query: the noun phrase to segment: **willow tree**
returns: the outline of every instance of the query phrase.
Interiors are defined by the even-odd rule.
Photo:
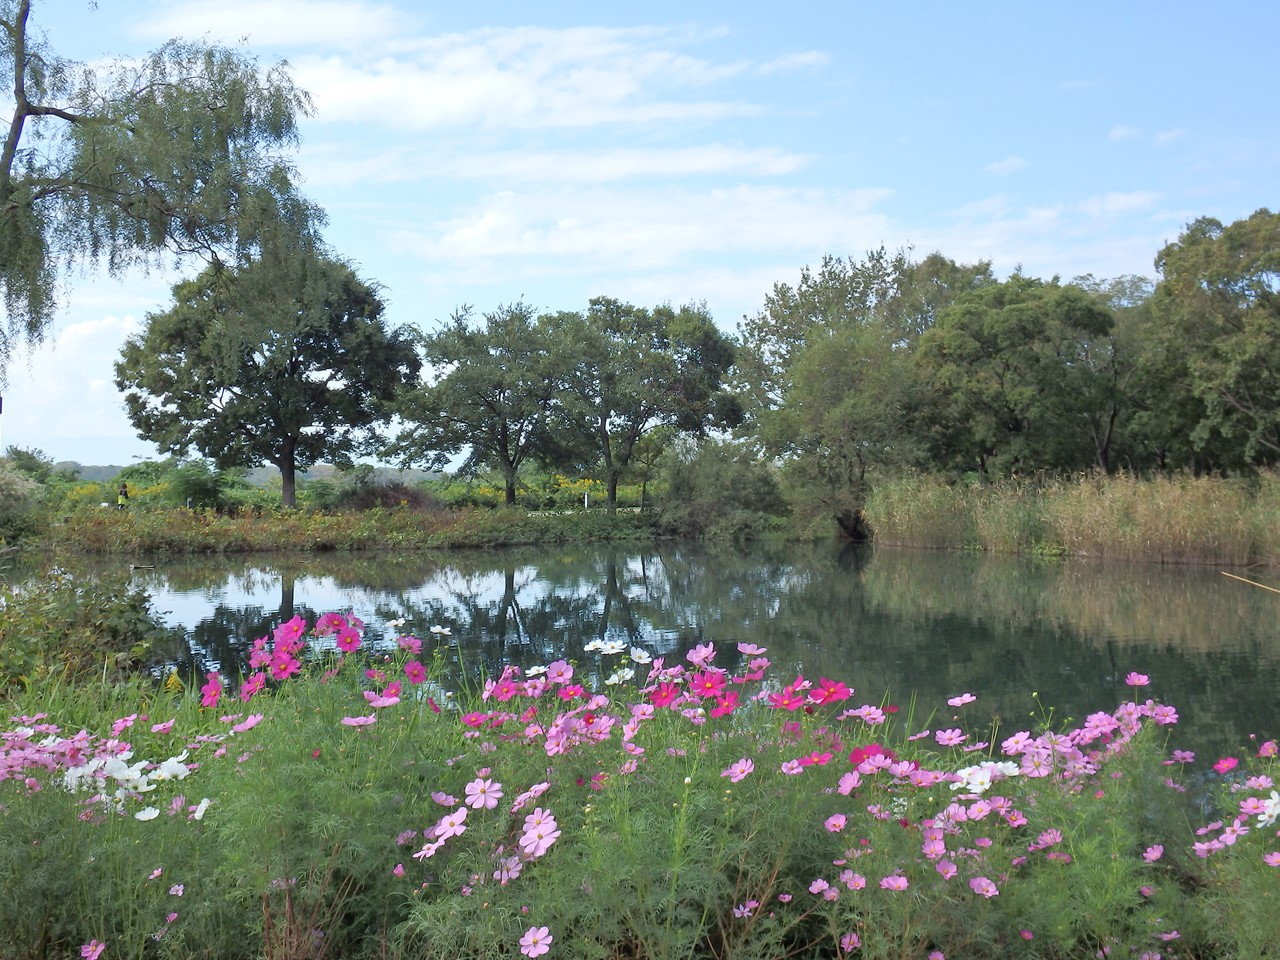
[[[0,70],[7,90],[0,99],[11,111],[0,150],[0,297],[5,317],[0,329],[0,376],[17,345],[39,342],[50,327],[57,305],[60,281],[71,267],[104,266],[113,275],[140,263],[152,265],[187,255],[241,262],[273,235],[309,236],[320,213],[294,190],[294,171],[282,152],[297,143],[296,118],[311,108],[306,94],[295,88],[282,64],[262,71],[252,58],[222,47],[173,41],[146,57],[98,67],[69,61],[53,52],[43,34],[30,24],[32,0],[0,0]]]

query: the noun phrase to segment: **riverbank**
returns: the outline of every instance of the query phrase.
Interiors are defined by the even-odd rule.
[[[1081,723],[1054,722],[1053,712],[998,730],[973,719],[983,691],[956,690],[943,702],[896,706],[860,696],[839,680],[770,679],[767,649],[701,646],[665,665],[636,648],[597,646],[582,660],[483,677],[454,690],[439,686],[438,665],[464,649],[446,630],[423,627],[370,649],[357,622],[327,614],[311,624],[295,617],[255,643],[258,672],[245,679],[209,674],[200,685],[50,684],[13,700],[0,745],[0,819],[8,839],[0,858],[0,954],[22,958],[49,955],[258,957],[578,958],[926,958],[1261,957],[1280,936],[1280,915],[1274,911],[1277,746],[1266,740],[1224,757],[1194,757],[1166,746],[1178,712],[1159,700],[1159,678],[1129,671],[1126,701]],[[1181,803],[1188,784],[1214,804],[1208,812]]]
[[[865,508],[876,542],[909,547],[951,550],[980,550],[998,554],[1078,557],[1161,563],[1209,564],[1233,567],[1280,564],[1280,478],[1272,472],[1245,479],[1198,478],[1188,477],[1141,479],[1130,476],[1090,476],[1068,481],[1009,482],[986,485],[949,484],[936,477],[921,476],[877,483]]]
[[[602,509],[554,514],[522,510],[473,508],[424,510],[397,507],[326,512],[297,510],[229,515],[176,508],[114,510],[83,508],[64,515],[46,529],[38,544],[42,551],[118,555],[274,552],[282,551],[341,552],[491,547],[574,542],[601,542],[649,539],[656,535],[652,515],[622,509],[612,516]]]

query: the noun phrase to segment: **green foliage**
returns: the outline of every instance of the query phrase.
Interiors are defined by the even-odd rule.
[[[192,447],[224,469],[271,463],[281,470],[283,506],[295,506],[295,471],[323,460],[347,466],[353,454],[372,448],[375,427],[390,418],[392,402],[402,388],[415,384],[420,364],[404,333],[387,329],[378,293],[345,264],[304,250],[256,261],[237,271],[213,267],[174,287],[175,305],[164,313],[148,315],[144,332],[128,339],[116,368],[117,386],[124,391],[128,415],[141,434],[164,449],[183,456]]]
[[[0,545],[8,544],[28,538],[42,527],[39,509],[42,493],[40,483],[31,477],[28,472],[18,469],[11,457],[0,459]]]
[[[158,646],[169,634],[150,609],[150,601],[144,589],[131,587],[125,582],[76,578],[54,568],[17,584],[0,586],[0,693],[11,696],[16,688],[35,687],[52,682],[75,682],[97,677],[116,680],[136,672],[142,664],[150,663]]]
[[[608,509],[616,509],[619,482],[628,471],[643,437],[662,426],[699,435],[712,426],[734,426],[740,418],[740,408],[721,388],[735,354],[733,343],[718,331],[704,306],[692,303],[677,310],[665,305],[651,310],[597,296],[585,313],[561,312],[547,319],[552,335],[575,358],[560,391],[555,424],[569,439],[551,460],[568,461],[588,455],[605,485]]]
[[[758,461],[743,444],[708,439],[697,443],[680,444],[670,453],[665,466],[666,490],[659,500],[657,515],[660,528],[671,535],[690,538],[743,539],[756,537],[767,531],[787,510],[773,468]]]
[[[422,340],[425,362],[432,368],[447,371],[434,383],[407,394],[400,411],[407,427],[385,453],[409,463],[420,462],[440,469],[465,448],[468,456],[456,472],[467,476],[489,467],[501,474],[506,505],[515,504],[519,471],[527,459],[545,453],[549,440],[547,430],[552,404],[569,360],[527,304],[504,305],[485,315],[483,327],[472,326],[469,308],[458,312],[444,329]]]
[[[1152,345],[1161,351],[1168,379],[1193,399],[1195,420],[1186,423],[1195,449],[1225,467],[1274,462],[1280,457],[1280,280],[1280,216],[1262,208],[1249,217],[1226,226],[1211,218],[1200,218],[1188,226],[1178,240],[1161,250],[1155,262],[1162,275],[1153,299]]]
[[[20,340],[39,341],[53,316],[59,279],[72,265],[104,263],[113,274],[139,262],[156,262],[167,252],[236,260],[282,237],[308,236],[321,214],[294,190],[292,169],[281,151],[297,142],[296,117],[309,111],[310,100],[294,87],[282,64],[263,69],[244,53],[221,47],[172,41],[147,57],[99,66],[68,62],[47,47],[40,31],[29,27],[30,0],[5,0],[0,6],[0,73],[9,79],[12,111],[0,152],[0,295],[8,322],[0,333],[0,368]]]

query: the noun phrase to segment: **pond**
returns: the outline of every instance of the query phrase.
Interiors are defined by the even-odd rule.
[[[779,681],[790,671],[842,680],[856,689],[855,702],[899,704],[915,726],[938,725],[952,713],[945,700],[968,690],[980,698],[966,713],[998,718],[1005,735],[1052,716],[1055,724],[1110,708],[1135,694],[1123,681],[1130,670],[1151,675],[1149,694],[1178,708],[1181,718],[1169,745],[1217,756],[1247,746],[1250,735],[1280,736],[1280,597],[1205,568],[1051,562],[815,544],[698,545],[662,543],[627,546],[555,546],[499,551],[156,561],[153,568],[132,571],[166,621],[183,633],[174,659],[190,674],[216,667],[235,674],[253,639],[298,612],[309,620],[326,611],[353,612],[367,623],[367,638],[389,645],[397,633],[412,633],[437,647],[452,682],[498,670],[506,662],[528,666],[567,656],[598,682],[624,660],[583,651],[593,638],[618,639],[659,656],[682,658],[695,644],[713,642],[723,652],[717,661],[731,666],[735,641],[768,647]],[[450,629],[449,637],[429,633],[432,624]]]

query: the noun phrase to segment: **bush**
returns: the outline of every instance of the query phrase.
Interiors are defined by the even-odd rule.
[[[755,458],[751,451],[733,443],[705,440],[693,448],[677,448],[666,465],[666,491],[658,505],[658,521],[661,529],[674,536],[722,539],[748,539],[764,534],[786,510],[773,469]]]
[[[54,568],[21,584],[0,587],[0,691],[12,692],[14,688],[35,686],[52,681],[73,682],[96,677],[114,680],[128,677],[153,660],[155,648],[173,635],[153,614],[146,591],[121,582],[89,579],[76,580]]]

